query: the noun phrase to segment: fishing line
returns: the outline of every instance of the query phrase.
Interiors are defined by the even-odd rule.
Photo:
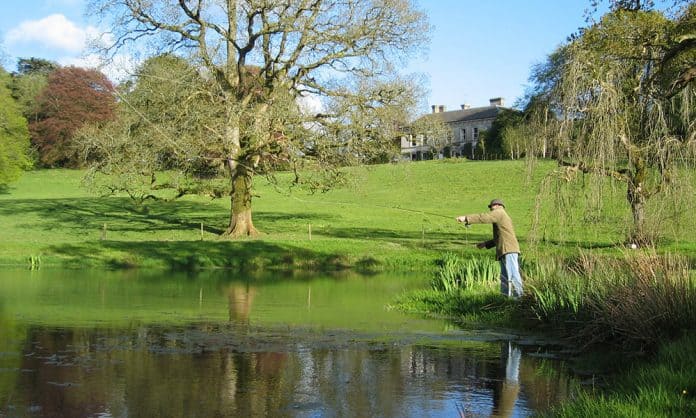
[[[371,207],[401,211],[426,215],[438,217],[456,221],[456,217],[452,216],[449,216],[437,213],[413,209],[407,208],[403,208],[399,206],[392,206],[372,204],[368,205],[349,202],[323,201],[319,202],[311,202],[288,194],[287,196],[303,203],[322,203],[332,205],[347,205],[356,206],[362,208]],[[460,225],[464,227],[465,240],[464,245],[468,247],[469,243],[468,233],[469,234],[470,225],[457,222]],[[451,225],[449,222],[447,225]]]
[[[456,222],[456,217],[427,211],[405,208],[398,206],[393,206],[373,204],[361,204],[350,202],[324,201],[317,202],[305,200],[288,194],[287,196],[302,203],[321,203],[331,205],[348,205],[363,208],[376,208],[394,210],[439,217],[448,219]],[[466,241],[468,244],[468,233],[469,225],[460,224],[465,227],[466,237]]]
[[[313,201],[310,201],[296,197],[297,196],[288,195],[288,197],[303,203],[319,203],[331,205],[347,205],[354,206],[362,208],[375,208],[388,209],[409,212],[433,216],[444,218],[452,220],[456,220],[456,217],[437,213],[401,207],[402,206],[393,206],[373,204],[360,204],[352,202],[327,201],[325,200],[317,202]]]

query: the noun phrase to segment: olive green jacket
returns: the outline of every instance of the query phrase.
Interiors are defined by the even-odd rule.
[[[496,247],[496,258],[499,259],[504,255],[510,253],[520,253],[520,248],[516,236],[512,221],[506,212],[503,207],[497,207],[489,212],[480,214],[466,215],[467,224],[481,224],[488,223],[493,225],[493,239],[485,242],[487,248]]]

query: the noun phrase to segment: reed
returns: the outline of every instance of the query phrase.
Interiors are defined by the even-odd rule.
[[[653,250],[627,252],[620,258],[601,257],[584,253],[574,259],[544,261],[544,265],[528,268],[527,293],[519,308],[539,323],[553,326],[569,335],[585,346],[609,343],[619,345],[629,349],[654,350],[662,343],[676,338],[685,330],[696,328],[696,281],[689,269],[688,261],[685,257],[672,255],[659,255]]]
[[[39,269],[41,265],[41,257],[37,255],[31,255],[28,260],[29,264],[29,269],[32,270],[39,270]]]
[[[507,298],[500,294],[498,284],[500,269],[498,262],[491,258],[462,257],[453,253],[445,253],[437,262],[438,266],[430,283],[430,288],[410,292],[398,298],[391,306],[402,311],[426,313],[449,316],[465,322],[474,323],[485,323],[491,326],[506,326],[511,320],[510,316],[513,312],[513,303]]]
[[[435,290],[449,293],[463,289],[470,289],[478,285],[486,286],[496,282],[500,274],[500,268],[498,262],[489,258],[475,257],[462,258],[452,253],[445,253],[442,258],[438,261],[438,268],[431,283],[431,287]]]

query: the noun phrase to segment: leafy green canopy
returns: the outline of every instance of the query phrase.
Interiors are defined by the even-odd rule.
[[[26,120],[23,116],[18,105],[12,97],[10,88],[11,76],[0,67],[0,186],[6,185],[10,182],[18,178],[22,171],[30,167],[31,163],[28,156],[29,150],[29,133]]]

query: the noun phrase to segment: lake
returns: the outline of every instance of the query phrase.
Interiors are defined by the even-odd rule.
[[[527,416],[568,399],[579,386],[566,364],[532,340],[489,330],[462,329],[445,320],[413,316],[388,309],[388,304],[405,291],[427,286],[428,279],[420,275],[383,274],[366,276],[347,273],[319,276],[300,275],[243,275],[222,270],[186,274],[160,271],[36,270],[0,270],[0,417],[432,417]]]

